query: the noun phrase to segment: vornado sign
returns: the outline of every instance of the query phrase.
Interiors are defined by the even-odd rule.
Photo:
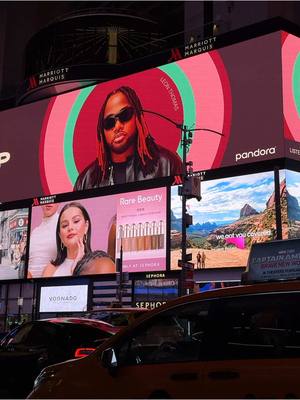
[[[274,147],[272,147],[264,149],[259,148],[253,151],[251,151],[240,153],[236,153],[235,156],[235,162],[237,162],[242,159],[242,160],[247,159],[255,158],[268,155],[272,155],[276,154],[276,146]]]
[[[46,286],[41,288],[40,303],[40,312],[47,312],[86,311],[87,309],[87,303],[88,285],[72,285],[68,286]]]

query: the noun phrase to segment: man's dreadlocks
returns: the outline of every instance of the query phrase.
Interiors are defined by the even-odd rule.
[[[99,114],[97,130],[98,136],[98,142],[97,157],[100,168],[102,172],[102,182],[106,177],[109,165],[108,150],[105,142],[104,129],[104,114],[107,103],[110,97],[120,92],[125,95],[134,109],[136,118],[137,134],[137,151],[140,163],[140,166],[144,173],[148,173],[152,166],[148,164],[153,158],[155,147],[154,141],[149,132],[142,110],[142,105],[135,91],[131,88],[126,86],[122,86],[108,94],[103,104]]]

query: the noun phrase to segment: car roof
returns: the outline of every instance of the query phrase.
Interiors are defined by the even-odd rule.
[[[300,291],[300,280],[295,280],[291,281],[286,281],[262,283],[247,285],[243,285],[221,288],[194,294],[190,294],[173,299],[164,304],[141,315],[132,325],[135,326],[137,323],[147,319],[154,315],[158,314],[163,311],[181,305],[188,303],[202,300],[217,299],[235,296],[252,294],[275,293],[296,291]]]
[[[109,323],[99,320],[87,318],[77,317],[53,317],[55,318],[42,319],[35,321],[31,321],[34,322],[47,322],[55,324],[72,324],[90,326],[113,334],[117,332],[119,330],[114,326]]]
[[[258,283],[246,285],[240,285],[223,288],[215,289],[209,291],[192,294],[183,296],[170,301],[166,304],[158,308],[164,308],[173,305],[180,304],[181,302],[185,303],[187,301],[195,301],[203,299],[218,298],[240,295],[265,293],[274,292],[296,291],[300,290],[300,280],[294,280],[290,281],[282,281],[270,282]]]
[[[104,307],[102,308],[98,308],[91,311],[91,313],[102,312],[111,312],[128,313],[136,313],[148,311],[150,310],[148,308],[132,307]]]

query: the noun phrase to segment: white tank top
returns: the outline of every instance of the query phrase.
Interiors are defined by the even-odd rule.
[[[72,268],[74,261],[74,259],[70,259],[66,258],[64,262],[61,265],[57,266],[53,276],[71,276],[72,274]]]

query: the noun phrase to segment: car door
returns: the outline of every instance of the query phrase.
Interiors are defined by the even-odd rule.
[[[213,322],[210,326],[208,353],[205,365],[203,390],[206,398],[300,398],[300,385],[299,381],[300,371],[300,328],[299,293],[270,293],[240,296],[219,300],[218,305],[214,310]]]
[[[199,357],[206,342],[205,337],[206,328],[209,323],[209,315],[213,301],[199,301],[178,306],[158,314],[154,317],[140,324],[136,329],[132,330],[129,336],[121,340],[114,348],[115,360],[118,366],[112,372],[114,377],[109,385],[103,384],[101,396],[105,397],[148,398],[160,398],[169,397],[173,398],[202,397],[202,389],[204,382],[204,363]]]

